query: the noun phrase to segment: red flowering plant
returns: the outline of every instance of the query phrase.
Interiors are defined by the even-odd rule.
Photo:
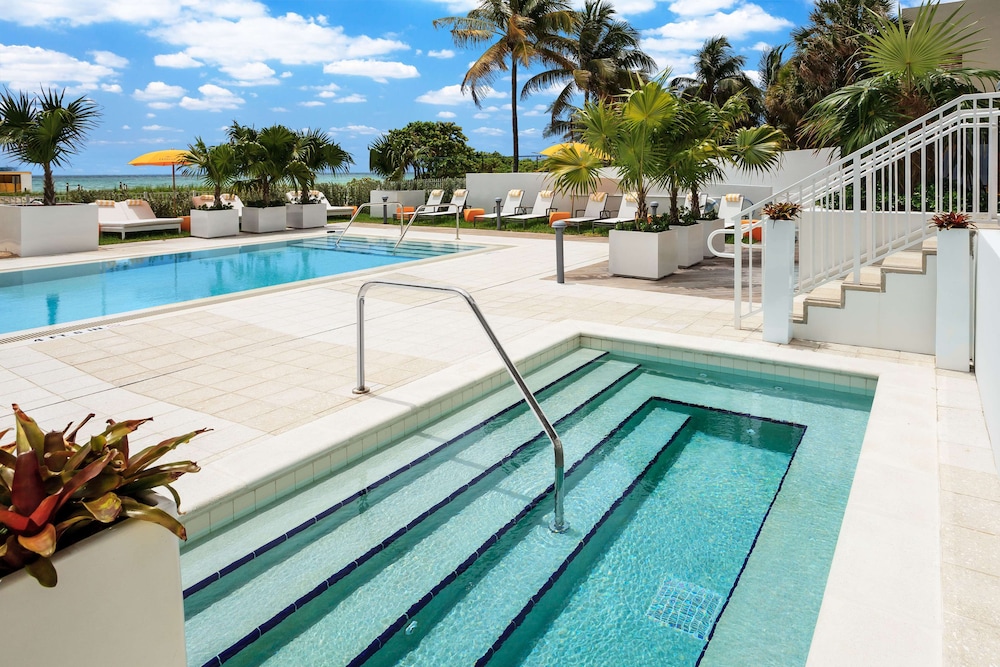
[[[974,229],[975,225],[971,221],[971,216],[966,213],[951,211],[936,214],[930,219],[930,224],[937,227],[938,230],[955,229],[970,228]]]

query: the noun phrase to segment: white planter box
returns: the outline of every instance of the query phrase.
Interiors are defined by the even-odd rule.
[[[676,229],[657,233],[611,230],[609,234],[609,271],[614,275],[652,279],[656,280],[674,272],[678,266],[676,249],[677,241]]]
[[[286,227],[286,211],[284,205],[264,208],[244,207],[241,222],[241,231],[255,233],[263,233],[284,231]]]
[[[677,231],[677,265],[682,268],[692,266],[702,261],[703,257],[704,233],[700,224],[686,226],[674,225],[671,229]]]
[[[319,203],[313,204],[286,204],[286,215],[287,226],[291,228],[300,229],[325,227],[327,211],[325,204]]]
[[[211,238],[238,235],[240,230],[239,214],[235,209],[215,210],[202,210],[192,209],[191,214],[190,232],[192,237]]]
[[[937,368],[963,372],[970,372],[972,328],[972,283],[971,230],[966,227],[937,231],[937,275],[935,351]]]
[[[50,255],[97,250],[99,234],[97,207],[79,204],[62,204],[55,206],[40,206],[36,205],[18,206],[0,205],[0,251],[10,252],[22,257]]]
[[[52,559],[58,575],[58,585],[54,588],[44,588],[22,570],[0,579],[0,607],[3,611],[4,665],[100,665],[104,667],[133,667],[140,664],[158,667],[180,667],[185,665],[184,620],[178,539],[163,527],[147,522],[129,519],[56,553]]]
[[[698,222],[702,229],[703,233],[702,254],[704,259],[716,257],[708,250],[708,237],[714,231],[723,229],[724,221],[718,218],[714,220],[705,220]],[[721,251],[725,248],[721,235],[715,238],[716,249]]]

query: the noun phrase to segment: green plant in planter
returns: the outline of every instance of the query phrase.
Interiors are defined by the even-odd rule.
[[[930,225],[936,226],[938,230],[971,228],[975,230],[975,226],[971,221],[971,216],[966,213],[951,211],[939,213],[933,216],[930,221]]]
[[[236,152],[231,144],[222,144],[214,146],[207,146],[201,137],[196,137],[195,143],[189,145],[187,152],[184,156],[187,166],[181,172],[186,176],[199,177],[204,185],[213,188],[214,201],[211,207],[205,205],[197,207],[200,210],[216,210],[231,209],[233,205],[225,204],[222,200],[222,189],[233,184],[238,173],[238,166]]]
[[[670,221],[669,214],[664,214],[654,215],[648,215],[643,222],[639,217],[634,221],[616,223],[615,229],[622,231],[632,231],[654,233],[668,231],[670,227]]]
[[[773,220],[793,220],[797,218],[802,209],[802,205],[791,202],[775,202],[762,206],[762,212]]]
[[[13,408],[15,417],[14,442],[0,446],[0,577],[22,568],[46,587],[56,586],[57,575],[50,558],[58,549],[96,532],[102,524],[111,524],[126,517],[153,522],[165,527],[181,539],[186,539],[185,527],[172,516],[152,505],[149,495],[154,487],[166,487],[179,507],[179,497],[170,484],[186,473],[199,471],[199,467],[189,460],[153,466],[162,456],[206,430],[202,429],[150,446],[135,454],[130,453],[128,436],[149,419],[109,421],[105,430],[80,446],[74,441],[80,428],[95,416],[91,413],[75,427],[46,433],[15,404]],[[2,439],[11,429],[4,429],[0,434]]]

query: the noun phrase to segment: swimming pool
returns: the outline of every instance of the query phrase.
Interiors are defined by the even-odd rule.
[[[665,364],[582,349],[534,373],[530,381],[566,445],[568,534],[554,535],[546,528],[551,502],[551,451],[535,420],[510,389],[501,390],[419,430],[378,455],[185,549],[183,555],[189,664],[556,664],[653,664],[804,664],[872,402],[872,392],[808,386],[789,378],[741,378],[691,364]],[[410,457],[414,463],[375,478],[379,456]],[[351,476],[366,478],[364,491],[332,501]]]
[[[395,238],[344,237],[337,248],[334,236],[323,236],[298,240],[229,247],[209,250],[6,272],[0,273],[0,311],[17,315],[0,319],[0,333],[4,333],[72,322],[159,306],[333,275],[469,250],[477,247],[458,243],[405,240],[394,253]]]

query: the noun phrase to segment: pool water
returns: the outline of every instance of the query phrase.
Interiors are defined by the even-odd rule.
[[[739,377],[692,365],[666,364],[581,349],[532,374],[528,380],[564,440],[567,470],[566,515],[572,528],[560,536],[551,532],[551,446],[512,388],[502,389],[425,427],[367,459],[183,550],[189,665],[299,665],[804,664],[866,425],[872,393],[796,383],[788,378]],[[398,470],[400,456],[414,462]],[[361,480],[362,492],[346,493]]]
[[[338,248],[335,237],[329,235],[300,240],[239,246],[201,251],[16,271],[0,272],[0,311],[18,315],[0,320],[0,333],[32,329],[293,282],[328,276],[469,250],[476,247],[449,242],[405,241],[394,251],[395,238],[344,237]]]

